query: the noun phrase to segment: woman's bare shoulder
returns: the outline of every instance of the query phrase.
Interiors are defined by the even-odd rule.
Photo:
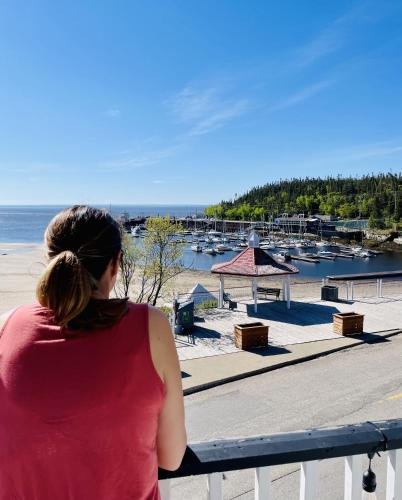
[[[150,333],[153,333],[162,338],[168,334],[171,336],[171,330],[169,322],[167,317],[165,313],[156,307],[148,306],[148,311],[149,325]]]
[[[157,371],[164,381],[166,378],[166,374],[169,370],[172,364],[175,365],[177,358],[177,354],[174,340],[169,322],[167,316],[162,311],[155,307],[149,306],[148,310],[149,324],[149,334],[152,360]]]

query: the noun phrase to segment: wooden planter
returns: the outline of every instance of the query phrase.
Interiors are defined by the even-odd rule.
[[[350,335],[361,333],[363,332],[363,325],[364,315],[351,312],[345,313],[339,313],[333,314],[333,331],[338,334],[345,336]]]
[[[242,349],[252,348],[259,347],[268,347],[268,331],[269,327],[265,325],[260,322],[254,322],[256,323],[238,324],[234,326],[235,342],[236,347]]]

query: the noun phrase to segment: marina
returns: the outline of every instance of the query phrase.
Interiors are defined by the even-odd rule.
[[[311,278],[320,279],[328,275],[367,272],[377,272],[398,269],[402,268],[402,252],[397,252],[366,250],[360,247],[351,245],[342,245],[324,240],[317,241],[312,240],[301,243],[296,239],[282,239],[273,237],[269,240],[261,240],[260,248],[279,261],[294,261],[300,271],[299,278]],[[189,269],[203,271],[210,271],[212,265],[224,262],[232,259],[247,247],[246,233],[217,233],[212,234],[198,232],[197,237],[192,234],[178,235],[174,238],[183,244],[182,265]]]
[[[292,228],[286,220],[277,221],[282,224],[280,231],[270,222],[260,223],[248,221],[225,221],[211,220],[195,215],[203,212],[205,206],[175,206],[118,205],[107,207],[116,218],[124,213],[129,214],[130,228],[134,242],[141,243],[147,216],[164,216],[169,215],[185,229],[174,237],[174,241],[183,245],[183,255],[181,261],[185,268],[196,271],[210,271],[212,265],[229,260],[238,255],[247,247],[247,239],[250,228],[255,228],[261,236],[260,248],[279,260],[292,259],[300,270],[300,278],[320,279],[328,275],[383,271],[400,269],[402,265],[402,252],[380,252],[372,250],[368,251],[357,245],[340,245],[336,237],[322,237],[318,229],[318,234],[297,233],[298,224],[294,221],[293,229],[296,233],[288,232]],[[0,242],[28,244],[42,242],[44,230],[52,217],[65,206],[2,206],[0,210]],[[355,233],[348,233],[350,237]]]

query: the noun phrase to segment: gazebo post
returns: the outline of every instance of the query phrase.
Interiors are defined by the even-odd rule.
[[[291,276],[287,275],[286,286],[287,292],[286,296],[287,304],[287,309],[290,309],[290,277]]]
[[[218,306],[219,308],[223,308],[224,300],[223,301],[224,295],[224,278],[222,274],[220,274],[219,277],[220,277],[219,294]]]
[[[258,309],[257,300],[258,296],[257,295],[257,279],[255,278],[253,278],[252,284],[252,288],[254,303],[254,311],[256,314]]]
[[[287,301],[287,290],[286,283],[284,279],[282,279],[282,290],[283,300],[286,301]]]

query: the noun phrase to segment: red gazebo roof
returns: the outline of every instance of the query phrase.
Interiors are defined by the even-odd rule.
[[[212,273],[255,277],[274,276],[299,273],[299,269],[291,264],[283,262],[279,262],[269,255],[263,250],[259,248],[248,247],[230,261],[213,265],[211,269]]]

